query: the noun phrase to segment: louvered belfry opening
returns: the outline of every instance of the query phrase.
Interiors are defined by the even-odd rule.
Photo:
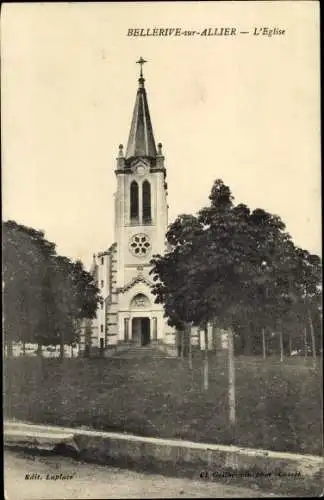
[[[142,188],[142,194],[143,194],[142,198],[143,206],[143,223],[146,224],[151,224],[152,219],[151,218],[151,187],[149,182],[144,180]]]
[[[131,223],[134,224],[138,224],[139,222],[139,194],[138,185],[136,181],[132,181],[130,188],[130,215]]]

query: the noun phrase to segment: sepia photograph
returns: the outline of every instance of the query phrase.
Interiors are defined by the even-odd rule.
[[[1,10],[1,63],[3,374],[4,494],[6,500],[149,498],[233,498],[323,496],[322,293],[320,99],[320,34],[319,1],[291,1],[93,2],[3,2]]]

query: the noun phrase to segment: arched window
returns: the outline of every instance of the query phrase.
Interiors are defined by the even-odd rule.
[[[151,193],[150,184],[148,181],[144,181],[143,184],[143,199],[142,197],[143,203],[143,224],[147,224],[151,223]]]
[[[138,185],[136,181],[131,182],[130,191],[130,214],[131,222],[138,222],[139,214],[139,206]]]

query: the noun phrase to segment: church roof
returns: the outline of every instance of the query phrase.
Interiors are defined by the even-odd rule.
[[[157,153],[154,137],[147,99],[146,90],[144,86],[145,79],[143,78],[142,73],[139,79],[139,87],[137,92],[131,125],[128,141],[126,152],[126,159],[133,157],[145,156],[150,157],[155,157]]]

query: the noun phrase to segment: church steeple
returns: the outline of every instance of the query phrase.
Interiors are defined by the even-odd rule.
[[[134,157],[156,157],[157,153],[152,126],[147,99],[146,90],[144,84],[145,80],[143,76],[142,65],[146,62],[142,57],[137,63],[141,65],[139,84],[133,114],[126,152],[125,158],[128,159]]]

